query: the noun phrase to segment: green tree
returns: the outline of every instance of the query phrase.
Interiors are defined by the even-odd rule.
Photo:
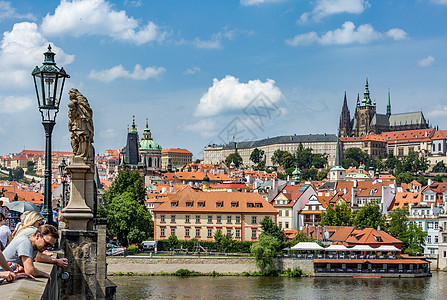
[[[400,240],[402,240],[408,228],[408,211],[406,210],[396,209],[389,213],[389,222],[386,227],[385,231],[394,237]]]
[[[233,246],[235,242],[232,237],[232,235],[226,235],[222,234],[221,230],[217,230],[214,234],[214,239],[218,246],[218,250],[222,252],[226,252],[233,248]]]
[[[107,191],[104,196],[106,204],[111,201],[114,197],[118,196],[126,192],[132,193],[137,201],[141,204],[144,204],[145,199],[146,195],[146,191],[141,177],[137,171],[131,171],[127,168],[119,171],[117,176],[114,180],[112,185]]]
[[[294,162],[293,156],[289,152],[285,152],[282,157],[281,160],[281,167],[282,165],[285,169],[290,168],[293,166]]]
[[[277,225],[273,222],[271,218],[267,217],[265,217],[260,223],[262,231],[261,236],[264,235],[269,235],[274,237],[280,241],[281,242],[285,241],[284,240],[284,231]]]
[[[144,205],[140,203],[134,194],[130,192],[125,192],[115,197],[107,203],[106,212],[108,223],[107,221],[108,236],[116,236],[125,246],[135,242],[141,242],[144,240],[153,236],[153,222],[150,213]]]
[[[200,164],[201,162],[201,160],[200,159],[196,159],[195,162],[195,164]]]
[[[401,182],[408,183],[409,183],[413,181],[414,179],[414,177],[412,173],[410,172],[403,172],[405,173],[400,173],[396,175],[396,181],[399,183],[403,183]]]
[[[307,148],[305,149],[303,145],[300,142],[297,149],[294,154],[294,159],[297,166],[301,169],[308,169],[312,167],[312,162],[314,155],[312,154],[312,150],[311,148]]]
[[[324,168],[326,167],[328,163],[328,158],[327,160],[328,155],[326,154],[322,154],[316,153],[318,154],[314,154],[312,158],[312,165],[316,168],[320,168],[318,169]]]
[[[417,181],[423,186],[426,186],[428,183],[428,179],[424,176],[422,174],[418,177]]]
[[[36,173],[34,168],[35,164],[33,161],[27,161],[27,171],[24,173],[28,174],[33,175]]]
[[[418,226],[414,223],[410,223],[406,232],[401,238],[403,243],[402,244],[402,248],[405,253],[412,255],[418,255],[422,254],[424,250],[425,240],[427,233],[423,231],[421,227]]]
[[[376,229],[379,227],[384,228],[385,222],[385,217],[382,215],[379,204],[378,204],[373,201],[368,201],[366,205],[359,210],[354,218],[353,222],[357,229],[373,228]]]
[[[300,175],[302,180],[316,180],[318,175],[318,170],[314,168],[310,168],[312,169],[307,169],[301,170],[301,171]]]
[[[447,173],[447,165],[446,167],[443,161],[440,161],[433,167],[432,172],[435,173]]]
[[[264,152],[264,150],[260,150],[257,148],[255,148],[252,152],[250,156],[250,159],[253,163],[258,164],[263,160]]]
[[[262,271],[268,273],[273,270],[273,258],[277,256],[281,243],[275,236],[267,235],[260,235],[259,241],[251,245],[250,250],[254,257],[257,265]]]
[[[412,151],[413,152],[409,152],[408,156],[403,158],[401,161],[402,163],[402,171],[405,172],[410,172],[414,173],[427,170],[429,165],[427,160],[426,158],[422,156],[420,158],[419,153]]]
[[[20,167],[16,167],[12,169],[10,169],[9,177],[10,176],[12,181],[18,181],[24,178],[24,172],[22,168]]]
[[[297,233],[295,237],[287,244],[292,247],[298,243],[301,242],[312,242],[315,240],[311,237],[309,237],[302,231],[297,231]]]
[[[435,175],[433,178],[433,181],[438,182],[443,182],[444,178],[443,176],[438,174],[439,175]]]
[[[361,148],[357,148],[353,147],[355,148],[349,148],[344,151],[343,159],[342,164],[345,169],[347,169],[352,165],[357,168],[361,164],[366,164],[369,159],[369,155],[365,152],[360,149]]]
[[[232,162],[234,163],[237,168],[243,164],[243,160],[239,153],[235,152],[237,153],[232,153],[227,156],[225,160],[225,164],[229,167]]]
[[[178,248],[179,243],[178,239],[175,235],[171,235],[167,240],[167,245],[166,245],[168,249],[174,249]]]
[[[400,162],[398,158],[397,158],[390,152],[385,162],[384,161],[384,166],[389,170],[395,170],[396,168]]]
[[[329,169],[323,169],[325,170],[318,171],[317,178],[320,182],[321,181],[326,178],[327,178],[328,172],[329,174]]]
[[[321,215],[320,225],[327,226],[348,226],[352,225],[351,213],[351,209],[349,205],[345,202],[341,202],[340,204],[334,206],[330,204],[325,211]]]
[[[283,155],[288,151],[283,151],[279,149],[278,149],[276,150],[275,150],[271,158],[272,164],[275,165],[282,166],[282,159]]]

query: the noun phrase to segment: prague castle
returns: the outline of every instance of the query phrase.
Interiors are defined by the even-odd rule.
[[[427,121],[426,121],[422,112],[415,112],[395,114],[391,114],[391,106],[390,95],[388,91],[388,102],[386,114],[378,114],[376,111],[376,102],[371,100],[369,91],[368,78],[366,80],[364,95],[362,101],[357,95],[357,100],[354,117],[355,118],[351,119],[347,101],[346,92],[345,92],[343,105],[339,123],[339,137],[358,137],[365,136],[369,134],[380,134],[383,132],[422,129],[426,129],[430,127]]]

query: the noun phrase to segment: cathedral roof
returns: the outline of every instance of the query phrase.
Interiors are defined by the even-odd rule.
[[[314,142],[337,142],[337,136],[333,134],[311,134],[309,135],[299,135],[285,136],[281,136],[255,141],[251,141],[237,142],[237,147],[238,149],[242,148],[246,148],[257,147],[274,144],[281,143],[296,143],[303,142],[301,143]],[[224,149],[235,149],[235,142],[231,142],[223,146]],[[217,145],[213,145],[213,147],[217,147]]]
[[[410,113],[392,114],[389,119],[389,125],[392,126],[408,125],[415,124],[425,124],[426,122],[422,112],[412,112]]]
[[[377,125],[382,126],[389,126],[389,120],[387,115],[377,114],[375,114],[372,119],[370,125],[373,126]]]
[[[140,141],[140,150],[161,150],[161,148],[159,144],[153,140],[152,139],[148,140],[144,140],[144,139]]]

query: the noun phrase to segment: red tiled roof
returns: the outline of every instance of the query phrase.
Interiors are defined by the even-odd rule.
[[[192,156],[192,153],[186,149],[174,148],[167,148],[169,149],[164,149],[160,152],[165,153],[174,153],[191,154]]]
[[[398,142],[396,143],[405,142],[413,142],[430,141],[430,139],[433,135],[435,131],[434,127],[427,129],[410,130],[404,131],[399,131],[385,132],[381,134],[386,138],[387,142],[387,143],[391,143]]]

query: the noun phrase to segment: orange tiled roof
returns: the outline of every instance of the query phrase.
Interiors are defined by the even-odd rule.
[[[387,233],[381,230],[379,231],[375,229],[371,228],[366,228],[362,230],[358,230],[353,227],[345,227],[337,230],[328,240],[335,241],[340,241],[348,243],[349,245],[368,244],[366,245],[377,244],[392,244],[399,248],[402,243],[401,241],[393,237]],[[381,238],[379,242],[377,238]]]
[[[209,177],[210,181],[228,181],[233,179],[228,176],[229,175],[218,173],[214,174],[210,173],[200,172],[178,172],[174,173],[165,173],[164,175],[165,179],[171,180],[175,178],[176,177],[181,180],[192,181],[202,181],[206,174]]]
[[[391,143],[398,142],[396,143],[405,142],[414,142],[429,141],[430,139],[433,135],[435,131],[434,127],[428,129],[409,130],[405,131],[398,131],[386,132],[382,133],[382,137],[383,135],[387,141],[387,143]]]
[[[167,149],[162,149],[161,153],[174,153],[191,154],[192,156],[192,153],[186,149],[174,148],[169,148]]]
[[[391,207],[392,210],[399,208],[402,209],[410,204],[410,203],[417,204],[422,202],[422,193],[402,192],[398,192],[395,194],[395,198]]]
[[[202,213],[223,213],[230,212],[264,214],[276,215],[278,212],[275,208],[262,198],[261,194],[255,193],[239,193],[217,192],[203,192],[195,190],[188,186],[187,187],[175,194],[169,197],[169,201],[165,202],[153,210],[154,213],[173,212],[186,212],[184,211]],[[192,207],[187,207],[187,203],[192,203]],[[232,203],[236,203],[238,207],[232,207]],[[203,203],[203,207],[199,207],[199,203]],[[254,207],[247,207],[249,203]],[[172,203],[176,203],[176,206],[172,206]],[[218,208],[218,202],[222,206]],[[261,207],[255,207],[258,205],[260,204]]]
[[[432,140],[447,139],[447,130],[439,130],[435,132],[432,138]]]
[[[363,137],[341,137],[340,140],[344,142],[349,142],[360,141],[358,142],[362,141]]]
[[[375,141],[386,142],[386,140],[384,136],[382,136],[374,134],[370,134],[368,135],[363,137],[362,141]]]

